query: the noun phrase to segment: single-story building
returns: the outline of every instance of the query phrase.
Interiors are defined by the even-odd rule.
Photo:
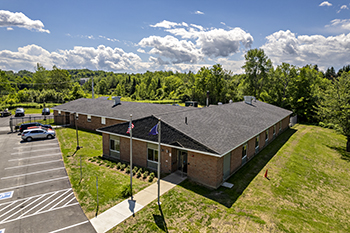
[[[74,114],[78,116],[78,127],[96,130],[102,133],[103,156],[112,159],[130,161],[130,136],[127,132],[129,126],[130,114],[132,114],[134,127],[132,131],[133,139],[133,165],[144,167],[156,170],[158,162],[158,136],[149,135],[149,130],[161,120],[161,173],[168,173],[181,171],[190,179],[209,187],[217,188],[226,180],[270,142],[283,131],[289,127],[289,116],[293,112],[247,97],[245,101],[200,108],[138,103],[124,102],[120,103],[106,100],[79,99],[54,108],[54,114],[67,114],[71,116],[70,121],[74,120]],[[105,118],[103,125],[101,119]]]

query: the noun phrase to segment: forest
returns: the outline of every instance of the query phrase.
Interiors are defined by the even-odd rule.
[[[211,67],[203,67],[196,73],[191,72],[183,73],[168,71],[158,71],[133,74],[96,71],[85,69],[64,70],[54,66],[50,71],[38,63],[34,72],[23,70],[17,72],[0,70],[0,110],[5,107],[10,107],[16,104],[28,102],[45,103],[62,103],[83,97],[91,98],[92,86],[92,77],[94,84],[94,93],[100,95],[121,96],[125,99],[133,101],[150,100],[156,100],[168,103],[173,101],[178,103],[190,100],[197,101],[200,105],[205,105],[207,90],[210,94],[209,104],[227,103],[231,101],[241,101],[245,95],[255,96],[259,100],[293,111],[293,115],[298,115],[298,122],[319,123],[339,126],[339,122],[332,118],[331,112],[344,114],[345,110],[349,111],[350,98],[349,89],[350,65],[345,66],[337,71],[332,67],[323,72],[319,70],[316,64],[297,67],[287,63],[274,66],[262,49],[250,49],[245,55],[244,74],[234,74],[230,71],[223,68],[221,64],[216,64]],[[340,105],[348,104],[335,110],[333,108],[337,99]],[[344,93],[340,93],[341,85],[345,86]],[[81,80],[86,82],[80,85]]]

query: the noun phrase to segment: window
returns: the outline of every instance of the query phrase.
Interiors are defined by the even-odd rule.
[[[151,161],[158,162],[158,151],[157,149],[149,148],[148,149],[148,160]]]
[[[243,145],[242,150],[242,158],[245,158],[247,155],[247,143]]]
[[[280,121],[279,127],[279,131],[283,130],[282,129],[282,121]]]
[[[106,118],[105,117],[101,117],[101,124],[106,124]]]
[[[59,109],[58,111],[58,115],[60,116],[61,115],[61,111]]]
[[[87,115],[87,121],[90,122],[91,122],[91,115]]]
[[[78,113],[76,113],[76,120],[78,120]]]
[[[158,145],[149,143],[147,145],[147,167],[154,170],[157,170],[158,166]]]
[[[273,128],[273,136],[277,135],[276,134],[276,125],[274,125]]]
[[[259,147],[259,136],[260,136],[259,134],[256,138],[255,143],[255,148],[258,149]]]
[[[111,138],[110,141],[110,150],[117,152],[120,152],[120,142],[119,138]]]
[[[268,130],[269,132],[268,128],[265,132],[265,142],[269,141],[268,140],[268,135],[269,137],[268,133],[269,134]]]

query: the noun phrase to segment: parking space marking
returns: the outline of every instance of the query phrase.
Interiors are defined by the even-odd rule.
[[[10,192],[0,193],[0,200],[9,199],[7,198],[12,198],[13,192],[14,191],[8,191]]]
[[[56,191],[54,191],[50,192],[37,195],[25,198],[15,200],[15,201],[6,202],[4,203],[0,203],[0,206],[3,205],[11,203],[13,204],[13,203],[17,202],[31,198],[39,197],[43,195],[48,195],[53,193],[57,193],[63,191],[72,190],[72,188],[67,188],[69,189],[64,189]],[[0,210],[0,211],[1,212],[3,209]]]
[[[59,167],[61,168],[57,168],[45,170],[34,172],[28,173],[17,175],[5,177],[0,178],[2,179],[7,179],[19,177],[24,176],[30,175],[43,173],[57,170],[66,169],[63,167]],[[1,199],[1,193],[0,195],[0,201]]]
[[[10,222],[37,215],[68,207],[80,204],[77,202],[72,204],[68,204],[73,200],[69,198],[74,194],[72,188],[57,191],[43,194],[32,197],[19,200],[16,200],[12,202],[7,202],[8,206],[0,210],[0,214],[2,212],[10,206],[11,208],[4,213],[0,215],[0,224],[4,224]],[[64,204],[61,207],[56,207],[60,204]],[[39,208],[39,211],[34,212],[36,208]],[[16,203],[16,206],[12,208],[13,204]],[[45,206],[40,209],[43,204]],[[44,204],[50,201],[47,205]],[[58,194],[60,196],[54,196]],[[23,214],[23,210],[27,210],[24,212]]]
[[[57,146],[60,144],[56,143],[48,143],[44,144],[32,144],[24,145],[19,147],[15,147],[12,149],[23,149],[21,148],[25,149],[27,147],[39,147],[48,146],[57,145]]]
[[[5,229],[0,229],[0,233],[5,233]]]
[[[62,206],[66,206],[77,198],[74,197],[64,205]]]
[[[50,163],[62,161],[61,159],[59,160],[55,160],[43,162],[31,164],[17,166],[5,168],[5,170],[20,168],[25,167],[38,165]]]
[[[24,187],[30,186],[33,185],[45,183],[49,182],[63,179],[67,179],[68,177],[69,176],[66,176],[57,178],[54,179],[46,180],[38,182],[31,183],[17,186],[5,188],[4,189],[0,189],[0,191],[6,190],[19,188]]]
[[[11,155],[20,154],[29,153],[34,152],[45,151],[49,150],[60,149],[59,147],[55,148],[48,148],[44,149],[32,150],[28,151],[18,152],[11,153]]]
[[[37,156],[22,158],[7,160],[10,162],[23,160],[30,159],[38,158],[43,157],[47,157],[55,155],[61,155],[61,153],[52,153],[54,154],[50,154]]]
[[[88,220],[77,224],[76,224],[62,228],[54,231],[48,232],[50,233],[54,233],[66,230],[74,227],[88,223],[89,221]]]

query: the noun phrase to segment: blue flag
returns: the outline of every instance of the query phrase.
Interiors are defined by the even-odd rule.
[[[158,133],[158,123],[149,131],[148,135],[157,135]]]

